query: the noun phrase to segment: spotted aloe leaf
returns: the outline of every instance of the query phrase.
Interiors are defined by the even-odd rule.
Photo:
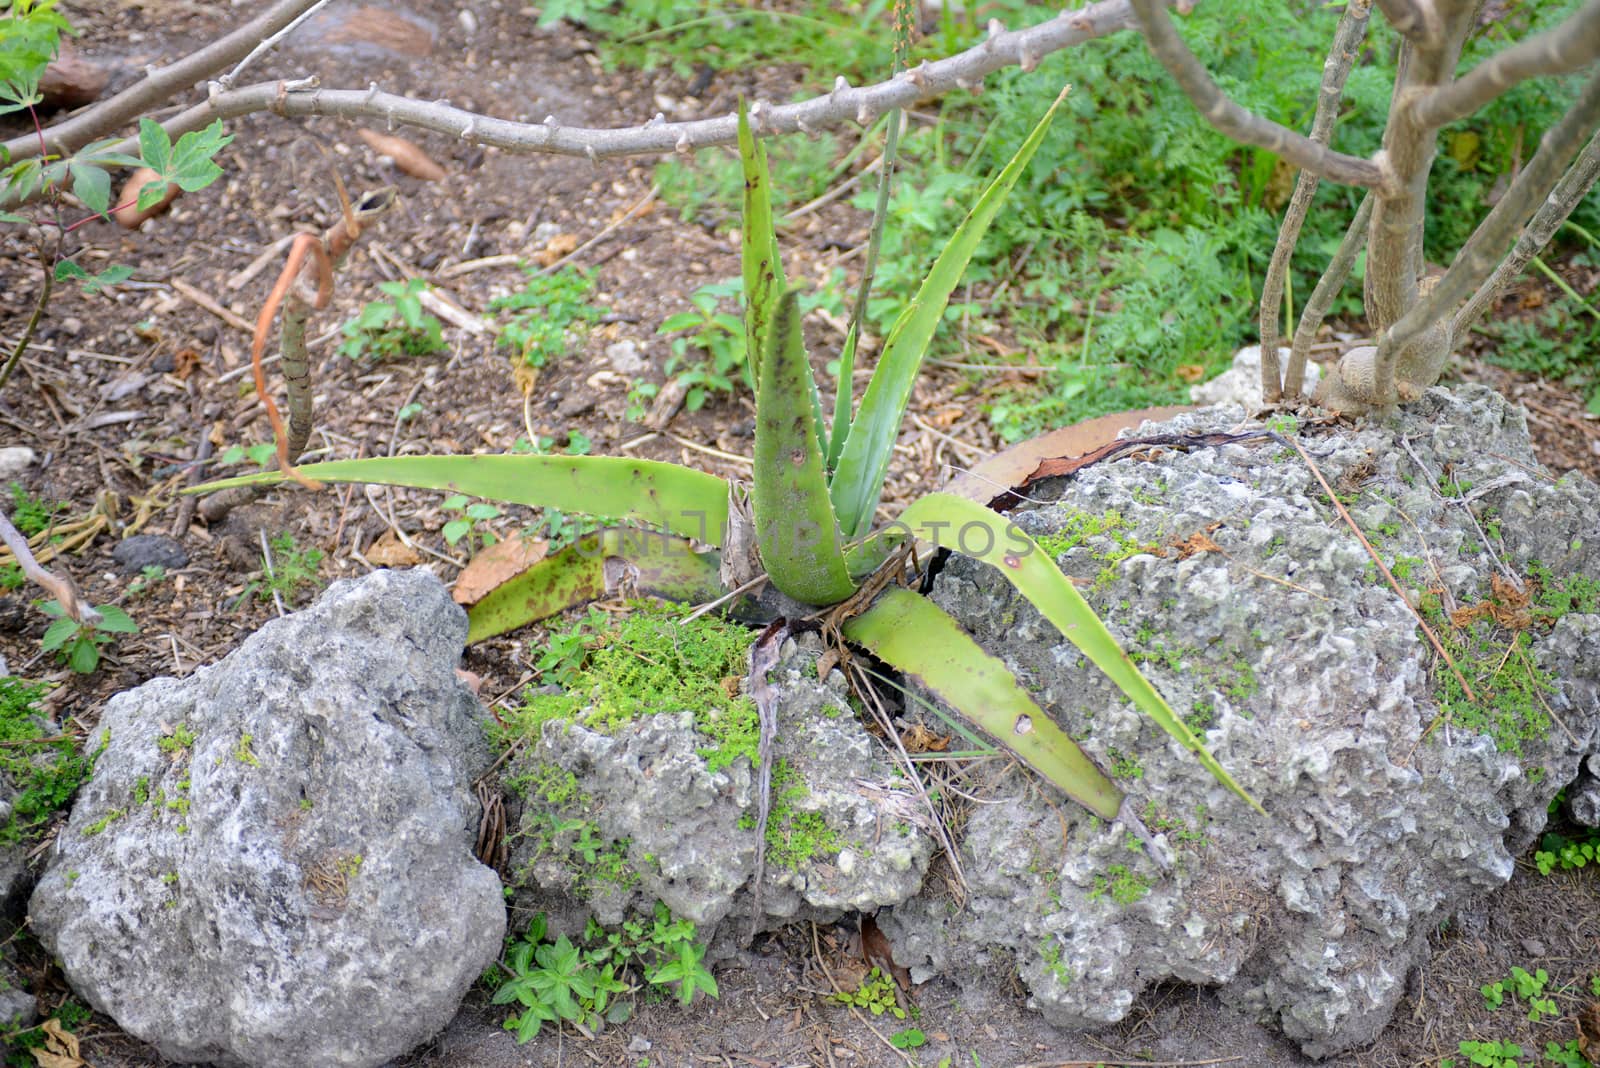
[[[827,485],[823,455],[806,389],[813,376],[802,344],[800,316],[795,292],[780,294],[760,367],[754,449],[755,480],[751,495],[759,554],[775,588],[806,604],[825,605],[847,599],[857,588],[847,568]]]
[[[1193,754],[1214,777],[1264,816],[1259,803],[1236,782],[1128,657],[1093,609],[1043,550],[1020,528],[977,502],[947,493],[934,493],[918,499],[903,512],[891,537],[914,537],[990,563],[1147,715]]]
[[[580,514],[603,515],[662,529],[713,545],[719,545],[727,519],[728,484],[719,477],[675,464],[626,458],[519,455],[477,455],[469,456],[408,456],[336,461],[302,466],[297,469],[311,479],[331,483],[369,483],[439,490],[535,507],[549,507]],[[210,492],[241,485],[283,482],[283,472],[269,471],[209,483],[185,492]]]
[[[1072,798],[1104,819],[1115,819],[1123,796],[1114,784],[1044,712],[1000,660],[985,652],[947,613],[919,595],[906,589],[890,588],[868,610],[845,623],[844,634],[893,667],[916,679]]]
[[[722,596],[718,555],[696,551],[689,540],[642,529],[612,528],[585,535],[487,594],[469,609],[469,643],[509,631],[618,591],[687,603],[702,603]]]

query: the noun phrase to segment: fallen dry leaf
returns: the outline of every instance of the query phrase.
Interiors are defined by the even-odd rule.
[[[39,1028],[44,1035],[44,1047],[30,1050],[40,1068],[82,1068],[87,1063],[81,1059],[78,1038],[62,1026],[57,1018],[51,1017]]]
[[[543,249],[533,254],[532,258],[543,267],[548,267],[577,248],[579,242],[575,234],[563,233],[553,237],[548,241]]]
[[[424,181],[440,181],[447,176],[446,170],[436,162],[419,146],[413,142],[401,137],[385,134],[366,128],[360,128],[358,134],[362,140],[377,153],[390,157],[401,172]]]
[[[538,538],[510,537],[497,542],[478,553],[460,573],[452,592],[453,600],[464,606],[475,604],[490,592],[521,574],[545,558],[548,550],[548,543]]]
[[[126,229],[137,229],[148,219],[165,211],[181,192],[177,183],[169,184],[161,201],[143,211],[137,210],[136,201],[141,190],[147,185],[160,179],[160,174],[149,168],[138,168],[131,175],[123,187],[116,202],[118,206],[111,213],[116,222]]]
[[[393,530],[388,530],[367,549],[364,555],[369,562],[381,567],[403,567],[414,566],[421,562],[420,554],[400,540]]]
[[[902,744],[909,753],[934,752],[944,752],[950,750],[951,736],[937,734],[921,724],[914,724],[901,737]]]
[[[1197,383],[1205,377],[1206,369],[1202,364],[1180,364],[1175,369],[1176,376],[1181,380],[1187,383]]]

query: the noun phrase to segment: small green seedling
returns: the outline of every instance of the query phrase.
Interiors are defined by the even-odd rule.
[[[887,1013],[900,1020],[906,1019],[907,1011],[900,1006],[897,987],[893,979],[875,966],[865,976],[854,992],[841,991],[831,996],[830,1000],[867,1011],[876,1017]]]
[[[127,594],[128,598],[136,598],[150,593],[157,586],[166,579],[166,569],[159,565],[147,565],[141,569],[140,574],[128,585]]]
[[[342,329],[346,339],[336,351],[351,358],[387,359],[402,356],[420,356],[443,351],[448,347],[442,337],[442,325],[438,319],[422,310],[421,295],[428,287],[423,279],[411,278],[401,282],[382,282],[378,289],[392,298],[392,302],[373,301],[366,304],[356,318],[345,323]]]
[[[514,349],[525,366],[537,369],[544,367],[569,349],[579,332],[600,318],[605,309],[591,305],[585,299],[593,289],[593,278],[579,270],[566,268],[544,276],[538,268],[524,267],[528,279],[521,291],[490,301],[489,310],[511,312],[497,340],[498,346]]]
[[[276,446],[272,441],[248,446],[233,445],[224,450],[217,460],[219,465],[227,466],[241,463],[247,458],[259,467],[265,468],[269,466],[276,454]]]
[[[114,635],[137,633],[139,628],[123,609],[113,605],[102,605],[95,609],[100,618],[91,624],[72,619],[58,600],[53,599],[40,604],[41,611],[53,618],[41,640],[42,652],[55,652],[58,662],[66,663],[73,671],[82,674],[90,674],[98,667],[101,655],[100,647],[112,641]]]
[[[1484,1041],[1474,1041],[1462,1040],[1458,1046],[1459,1051],[1468,1058],[1468,1064],[1482,1068],[1520,1068],[1518,1059],[1524,1054],[1521,1047],[1514,1042],[1494,1040]],[[1454,1059],[1441,1062],[1441,1068],[1454,1068]]]
[[[447,511],[460,513],[459,517],[445,523],[441,532],[447,544],[453,547],[465,537],[467,541],[467,549],[472,551],[475,540],[478,545],[485,548],[495,543],[496,537],[484,524],[503,515],[502,511],[495,505],[483,502],[471,503],[471,497],[457,493],[441,502],[441,508]]]
[[[889,1036],[888,1042],[892,1047],[902,1050],[919,1048],[926,1043],[926,1035],[920,1029],[912,1027],[900,1030]]]

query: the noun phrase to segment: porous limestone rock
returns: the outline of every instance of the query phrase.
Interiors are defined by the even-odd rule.
[[[102,714],[94,776],[82,790],[31,901],[31,925],[79,994],[174,1061],[239,1065],[381,1065],[443,1028],[482,969],[498,955],[506,921],[499,879],[471,855],[480,812],[471,783],[489,764],[479,705],[454,673],[466,632],[466,618],[434,576],[417,570],[380,572],[332,585],[312,608],[269,623],[225,659],[184,679],[161,678],[112,698]]]
[[[1241,348],[1236,354],[1230,369],[1211,379],[1190,387],[1192,403],[1204,405],[1237,405],[1249,412],[1256,412],[1262,407],[1261,368],[1261,352],[1259,344]],[[1321,379],[1322,369],[1318,364],[1308,363],[1305,368],[1303,388],[1307,396],[1316,388]],[[1280,348],[1280,366],[1286,366],[1290,355],[1290,348]]]
[[[1384,581],[1296,453],[1270,438],[1108,461],[1029,489],[1030,498],[1056,501],[1015,515],[1033,536],[1057,535],[1052,551],[1161,693],[1270,815],[1260,818],[1142,715],[1002,578],[985,566],[952,556],[931,595],[1013,668],[1052,714],[1121,785],[1172,867],[1164,871],[1129,832],[1013,775],[990,787],[990,804],[972,806],[959,843],[970,898],[962,909],[929,892],[878,916],[900,963],[973,981],[997,967],[1015,967],[1045,1017],[1065,1027],[1099,1026],[1121,1019],[1147,985],[1169,979],[1219,986],[1223,1000],[1277,1026],[1310,1055],[1322,1058],[1370,1040],[1387,1022],[1434,927],[1472,899],[1504,883],[1545,822],[1548,802],[1595,746],[1600,714],[1600,490],[1582,476],[1546,477],[1533,456],[1523,415],[1489,389],[1431,390],[1387,425],[1303,433],[1302,442],[1411,598],[1442,590],[1445,607],[1499,618],[1481,652],[1459,646],[1455,660],[1489,707],[1477,723],[1401,597]],[[1244,411],[1208,409],[1141,432],[1194,433],[1235,429]],[[1451,628],[1434,609],[1435,630]]]
[[[509,866],[522,887],[514,904],[520,911],[547,911],[559,928],[579,927],[589,914],[610,925],[661,900],[678,917],[697,923],[701,939],[710,939],[722,920],[739,916],[738,934],[748,933],[754,902],[756,793],[754,769],[746,756],[713,771],[704,754],[711,743],[695,731],[692,715],[686,713],[650,715],[603,732],[574,724],[547,722],[539,743],[514,761],[507,780],[525,796]],[[925,810],[848,706],[843,676],[835,670],[820,682],[812,669],[821,648],[814,636],[803,636],[799,644],[790,640],[768,678],[780,696],[774,754],[790,771],[774,781],[769,846],[758,924],[767,929],[800,917],[831,921],[850,909],[868,911],[902,901],[920,889],[931,853]]]

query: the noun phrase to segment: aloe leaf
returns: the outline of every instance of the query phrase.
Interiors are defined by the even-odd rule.
[[[727,518],[728,483],[716,476],[671,463],[615,457],[512,455],[476,455],[468,456],[413,456],[334,461],[298,467],[310,479],[334,483],[373,483],[462,493],[508,503],[613,517],[660,528],[713,545],[720,545]],[[273,484],[285,480],[282,472],[268,471],[209,483],[184,492],[209,492],[246,484]]]
[[[745,331],[747,359],[750,363],[751,380],[760,383],[760,361],[769,347],[769,332],[779,296],[787,287],[776,237],[771,194],[771,182],[765,146],[753,136],[745,103],[741,97],[738,114],[739,148],[744,180],[741,250],[742,273],[746,303]],[[806,386],[819,445],[827,449],[821,403],[814,378],[807,372]]]
[[[1044,115],[1016,153],[986,189],[948,243],[914,297],[890,330],[877,366],[851,426],[832,483],[833,500],[846,537],[858,537],[867,530],[880,497],[891,454],[924,355],[953,293],[986,231],[1040,143],[1063,97],[1064,92]]]
[[[944,492],[923,496],[904,511],[897,524],[917,537],[993,565],[1139,708],[1189,751],[1222,783],[1264,816],[1266,812],[1228,773],[1128,657],[1094,611],[1044,551],[1014,523],[976,502]]]
[[[847,568],[828,491],[822,453],[818,442],[813,411],[806,399],[806,385],[812,374],[803,346],[797,296],[793,291],[781,293],[761,363],[754,445],[754,484],[751,495],[759,554],[773,584],[781,592],[810,605],[832,604],[850,596],[856,588]]]
[[[759,364],[766,347],[767,330],[778,295],[784,289],[785,281],[774,229],[770,177],[765,146],[755,139],[749,125],[746,102],[740,97],[738,109],[738,141],[744,180],[741,256],[746,310],[745,324],[747,360],[751,361],[751,379],[759,382]]]
[[[629,592],[684,603],[700,603],[723,596],[717,553],[696,553],[688,540],[646,530],[613,528],[587,534],[489,593],[469,609],[468,643],[504,633],[624,588]]]
[[[891,587],[868,610],[845,623],[842,633],[892,666],[918,680],[1072,798],[1104,819],[1116,819],[1123,796],[1116,786],[1044,712],[1000,660],[984,651],[946,612],[914,592]]]

